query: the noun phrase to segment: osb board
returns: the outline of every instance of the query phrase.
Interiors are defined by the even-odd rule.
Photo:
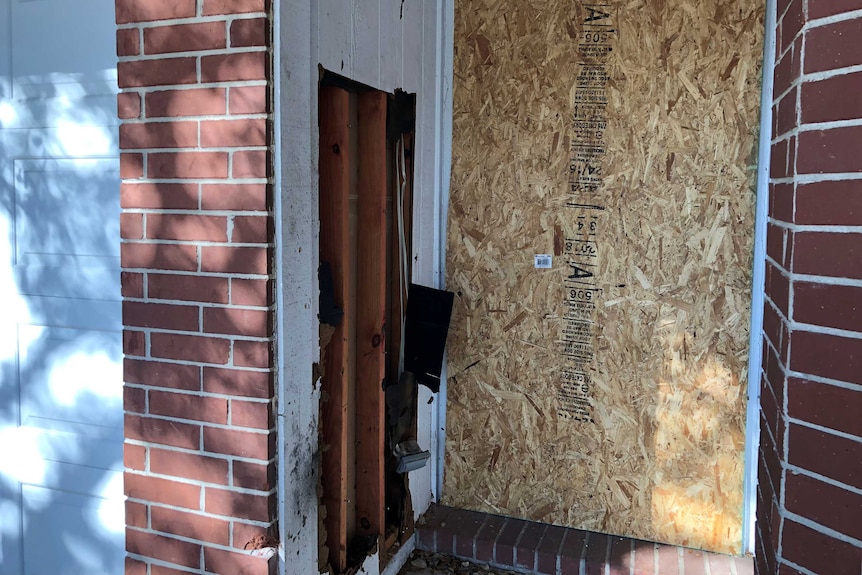
[[[762,54],[763,10],[756,0],[715,2],[639,0],[598,5],[562,0],[529,3],[499,0],[457,0],[456,4],[453,161],[447,257],[447,284],[458,296],[450,335],[444,500],[446,504],[574,527],[732,553],[741,552],[744,429],[754,212],[754,171]],[[552,269],[534,268],[536,254],[554,254]]]

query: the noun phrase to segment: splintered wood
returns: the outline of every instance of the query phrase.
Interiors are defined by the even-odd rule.
[[[448,239],[447,286],[458,294],[450,339],[444,500],[447,504],[586,529],[732,553],[741,552],[747,355],[754,217],[754,175],[762,51],[763,9],[755,0],[583,3],[567,0],[532,3],[495,0],[457,0],[456,5],[453,160]],[[537,254],[553,254],[551,269],[538,267]]]

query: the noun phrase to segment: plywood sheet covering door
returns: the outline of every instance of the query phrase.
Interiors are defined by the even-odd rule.
[[[458,295],[450,339],[444,503],[592,530],[734,553],[741,549],[743,463],[748,332],[754,216],[754,170],[762,53],[763,6],[755,0],[585,3],[561,0],[540,3],[456,0],[453,162],[448,235],[447,284]],[[537,253],[552,255],[550,269],[535,267]]]

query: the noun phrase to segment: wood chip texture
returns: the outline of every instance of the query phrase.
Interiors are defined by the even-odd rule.
[[[763,7],[753,0],[730,0],[713,2],[637,0],[590,5],[571,0],[536,1],[456,0],[453,159],[447,254],[447,285],[457,294],[449,347],[444,504],[649,540],[731,553],[741,552],[743,463],[754,215],[755,168],[762,53]],[[604,209],[572,207],[572,144],[577,138],[575,114],[585,63],[582,49],[584,25],[598,5],[614,22],[601,83],[607,103],[599,113],[607,125],[594,136],[603,151],[591,202]],[[574,382],[587,407],[578,418],[565,408],[572,359],[564,355],[571,305],[571,246],[590,245],[591,305],[581,309],[580,337],[589,356],[580,368],[587,380]],[[552,254],[551,269],[536,269],[534,255]]]

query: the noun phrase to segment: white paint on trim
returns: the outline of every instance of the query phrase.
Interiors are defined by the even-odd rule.
[[[316,173],[316,156],[311,143],[316,123],[316,68],[311,65],[312,41],[310,34],[312,27],[311,0],[273,3],[274,98],[274,199],[276,246],[276,318],[278,473],[278,493],[280,574],[317,573],[318,527],[318,431],[319,389],[312,379],[312,363],[318,359],[317,347],[316,292],[317,228],[312,206],[317,206]]]
[[[380,575],[397,575],[400,569],[407,561],[410,555],[416,549],[416,536],[414,535],[402,545],[400,549],[393,555],[389,562],[383,570]]]
[[[380,565],[379,548],[371,555],[367,556],[360,567],[357,575],[378,575],[380,572]]]
[[[415,535],[413,535],[391,556],[381,571],[381,566],[379,550],[368,556],[359,568],[358,575],[396,575],[404,565],[415,548]]]
[[[761,108],[757,179],[751,313],[749,348],[748,389],[744,477],[743,484],[743,512],[742,549],[744,553],[753,553],[755,549],[758,457],[759,451],[759,427],[760,379],[762,359],[763,315],[765,296],[766,241],[769,187],[769,170],[771,154],[771,139],[773,86],[775,59],[776,0],[767,0],[764,36],[764,60],[761,99]]]
[[[439,186],[436,191],[439,227],[437,232],[436,251],[437,268],[436,273],[437,286],[445,289],[446,279],[446,251],[449,193],[451,172],[454,58],[454,0],[445,0],[439,3],[437,34],[438,58],[437,86],[438,94],[438,129],[436,147],[436,159],[438,168]],[[447,387],[448,376],[447,371],[448,359],[444,356],[443,369],[441,375],[441,383],[436,405],[434,432],[436,436],[435,446],[434,485],[434,499],[438,502],[442,499],[445,456]]]

